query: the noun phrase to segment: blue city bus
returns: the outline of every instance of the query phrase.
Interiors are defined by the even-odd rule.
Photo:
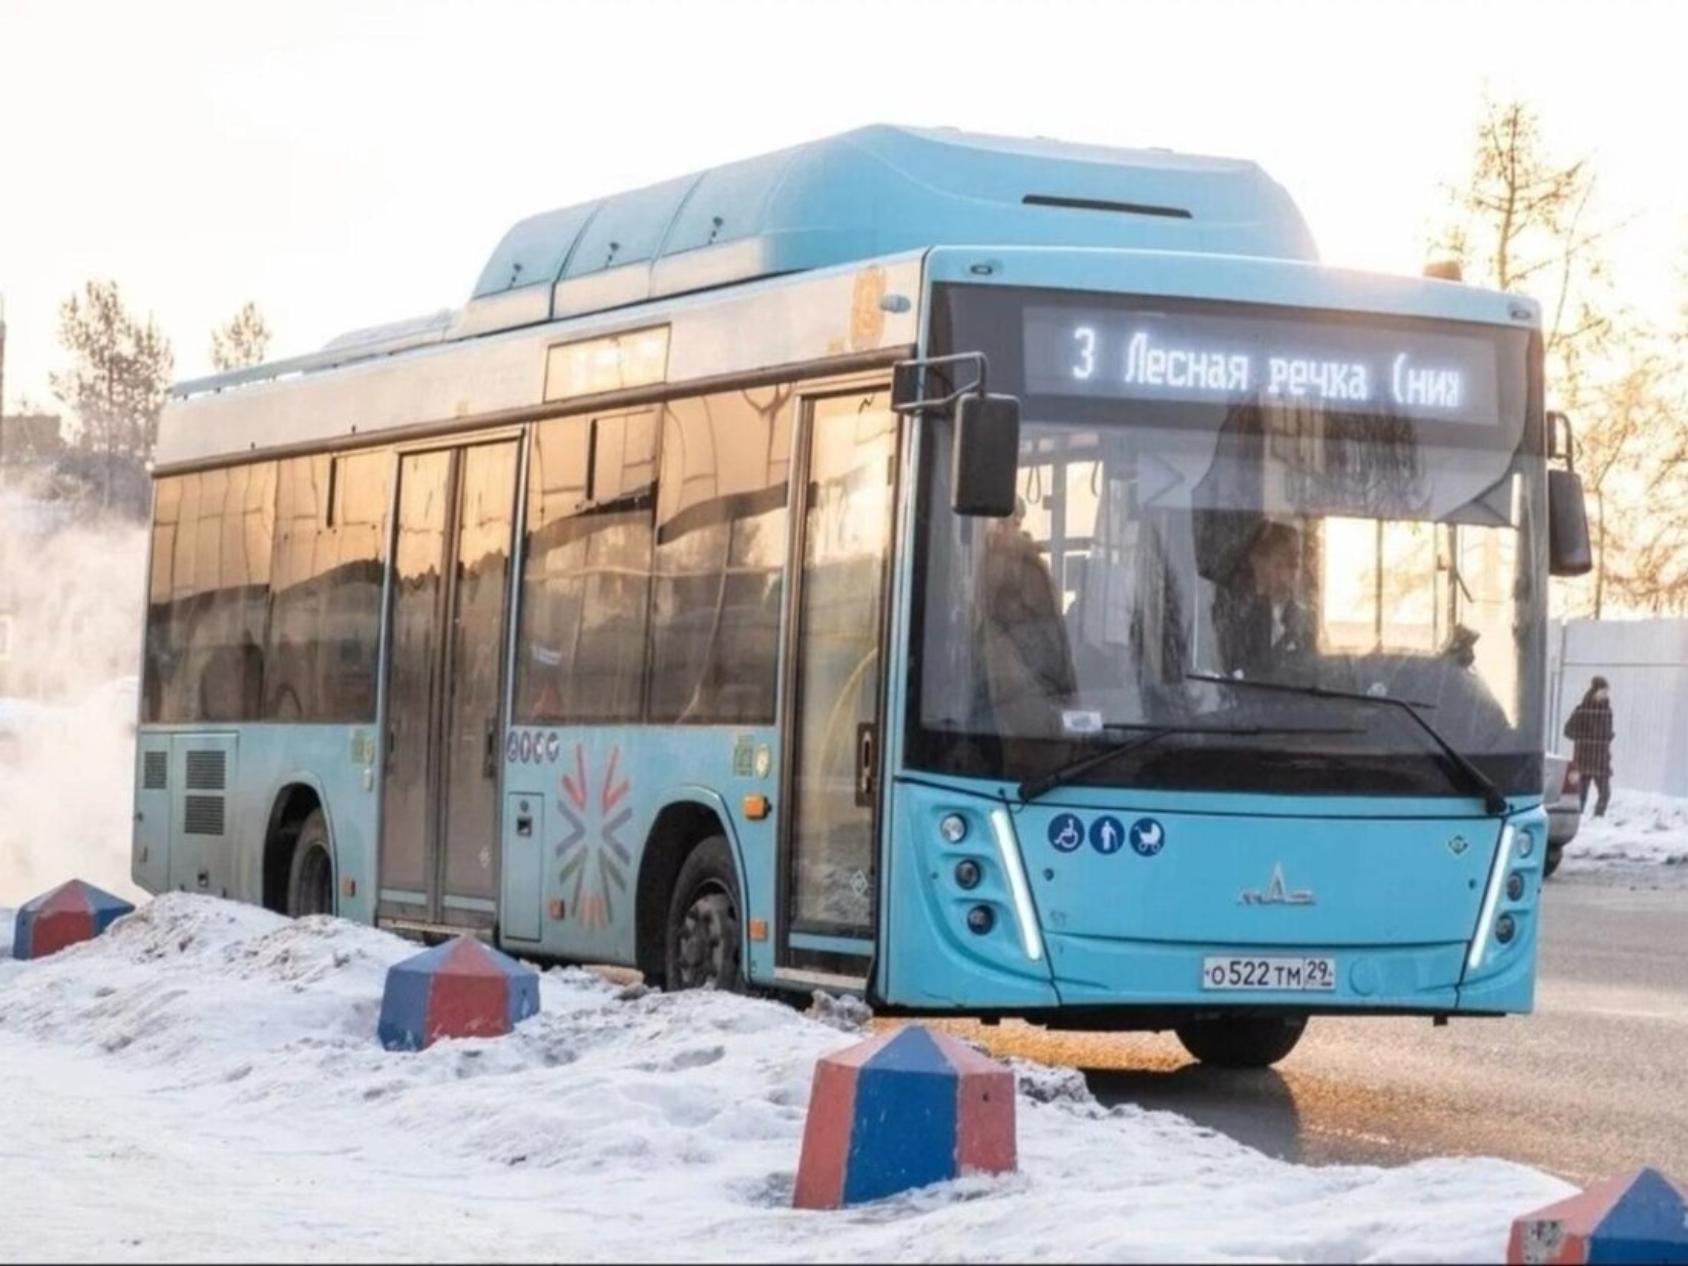
[[[1195,1057],[1227,1067],[1274,1063],[1317,1014],[1495,1015],[1531,1009],[1544,834],[1542,720],[1548,575],[1587,566],[1580,493],[1544,407],[1539,312],[1533,301],[1441,280],[1323,268],[1292,200],[1253,163],[878,126],[531,218],[509,230],[461,310],[343,336],[316,353],[175,386],[158,437],[133,847],[135,882],[364,921],[424,939],[471,933],[531,959],[629,965],[664,987],[855,993],[887,1013],[1019,1017],[1058,1028],[1174,1029]]]

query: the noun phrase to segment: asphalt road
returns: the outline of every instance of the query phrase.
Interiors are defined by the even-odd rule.
[[[1099,1100],[1175,1111],[1277,1157],[1305,1163],[1402,1163],[1428,1155],[1501,1155],[1582,1183],[1648,1163],[1688,1176],[1688,884],[1645,891],[1577,877],[1551,883],[1546,892],[1536,1012],[1529,1017],[1460,1021],[1435,1029],[1428,1019],[1314,1020],[1298,1049],[1275,1070],[1244,1074],[1211,1072],[1193,1064],[1171,1036],[1062,1034],[1009,1024],[977,1032],[995,1050],[1083,1068]]]

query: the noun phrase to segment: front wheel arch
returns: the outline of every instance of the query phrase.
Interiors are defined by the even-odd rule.
[[[691,852],[708,839],[717,835],[725,839],[737,875],[743,961],[749,963],[748,921],[749,883],[743,851],[732,819],[721,797],[703,787],[674,788],[668,800],[658,809],[640,854],[634,905],[634,964],[652,986],[665,985],[668,918],[675,884]]]
[[[665,920],[664,982],[668,989],[715,988],[730,992],[745,992],[746,980],[743,957],[744,923],[743,887],[730,846],[721,834],[702,840],[691,850],[677,875]]]

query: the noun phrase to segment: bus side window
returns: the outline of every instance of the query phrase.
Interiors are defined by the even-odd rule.
[[[772,723],[775,705],[779,624],[785,551],[791,430],[790,387],[770,387],[678,401],[664,409],[659,486],[649,688],[649,720],[688,723]]]
[[[160,479],[155,504],[152,575],[145,653],[144,718],[156,722],[243,721],[259,716],[262,641],[269,590],[275,465],[265,462]]]
[[[337,457],[319,455],[282,461],[277,477],[272,603],[263,660],[263,708],[265,718],[316,721],[368,721],[374,718],[384,548],[383,543],[390,454],[382,450]],[[328,504],[332,482],[334,505]]]
[[[516,720],[524,725],[638,720],[642,697],[645,635],[649,603],[656,417],[649,410],[619,415],[554,419],[538,425],[530,467],[516,672]]]

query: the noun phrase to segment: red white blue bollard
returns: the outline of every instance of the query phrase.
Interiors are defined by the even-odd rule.
[[[531,969],[472,938],[463,936],[395,964],[387,973],[378,1028],[379,1039],[388,1050],[419,1050],[445,1037],[501,1036],[540,1009],[538,975]]]
[[[1514,1220],[1506,1252],[1509,1266],[1582,1266],[1589,1263],[1688,1263],[1688,1190],[1654,1168],[1643,1168],[1631,1174],[1608,1180],[1581,1193]]]
[[[913,1025],[826,1057],[817,1062],[793,1201],[798,1208],[833,1209],[874,1200],[967,1173],[1003,1173],[1016,1169],[1015,1086],[1011,1071],[953,1038]]]
[[[13,958],[25,960],[42,958],[68,946],[97,937],[117,919],[134,911],[132,904],[81,880],[72,880],[24,904],[16,913],[12,949]]]

